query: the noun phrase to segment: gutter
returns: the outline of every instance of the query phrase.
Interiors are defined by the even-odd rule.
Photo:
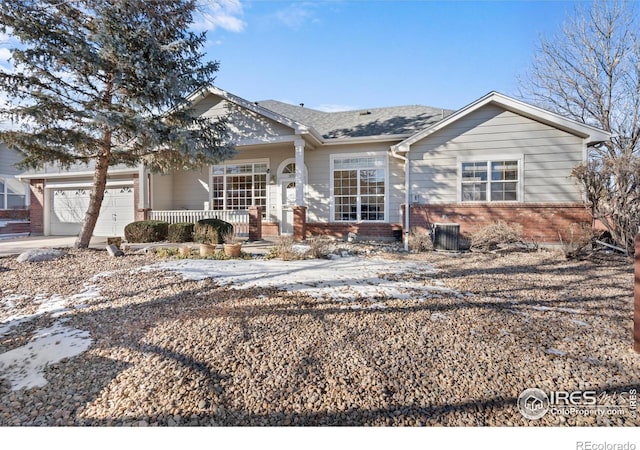
[[[405,181],[405,203],[404,226],[403,224],[404,231],[403,236],[404,246],[404,250],[408,252],[409,250],[409,235],[410,213],[410,182],[409,178],[410,172],[410,159],[406,156],[399,155],[396,151],[397,146],[390,146],[391,156],[404,161]]]

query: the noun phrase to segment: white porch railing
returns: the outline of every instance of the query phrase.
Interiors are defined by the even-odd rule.
[[[157,220],[172,223],[195,223],[199,220],[207,218],[216,218],[231,223],[234,227],[234,231],[240,236],[249,236],[249,214],[247,210],[153,210],[149,212],[149,220]]]

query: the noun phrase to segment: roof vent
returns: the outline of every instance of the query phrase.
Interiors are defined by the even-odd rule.
[[[359,113],[360,116],[369,115],[371,114],[371,111],[364,111]]]

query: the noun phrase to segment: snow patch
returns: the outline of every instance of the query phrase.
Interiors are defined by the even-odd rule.
[[[444,294],[455,295],[459,293],[445,287],[440,280],[424,280],[424,275],[432,274],[436,272],[430,265],[371,258],[346,257],[341,259],[288,261],[274,260],[182,260],[168,261],[140,268],[142,272],[161,270],[167,270],[179,273],[186,280],[194,280],[198,281],[210,278],[220,285],[236,289],[261,288],[276,288],[288,291],[297,291],[318,299],[329,298],[337,301],[348,302],[366,299],[410,299],[423,300]],[[403,277],[402,281],[388,280],[395,275],[404,275],[408,273],[417,277]]]
[[[5,378],[10,382],[12,391],[24,388],[42,387],[48,383],[43,374],[45,367],[58,362],[65,358],[73,357],[87,350],[91,344],[89,332],[67,327],[58,321],[51,327],[37,330],[29,343],[21,347],[11,350],[0,355],[0,378]]]

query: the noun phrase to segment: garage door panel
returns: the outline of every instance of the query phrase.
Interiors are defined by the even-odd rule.
[[[94,231],[94,236],[124,236],[124,227],[129,223],[134,221],[134,205],[133,188],[129,187],[113,187],[106,190],[99,218]]]
[[[80,232],[85,215],[89,205],[91,188],[62,188],[60,189],[52,189],[51,198],[50,233],[54,235],[76,235]],[[134,220],[134,203],[133,188],[129,186],[122,187],[110,187],[106,189],[100,213],[94,231],[94,236],[124,236],[124,226]]]

